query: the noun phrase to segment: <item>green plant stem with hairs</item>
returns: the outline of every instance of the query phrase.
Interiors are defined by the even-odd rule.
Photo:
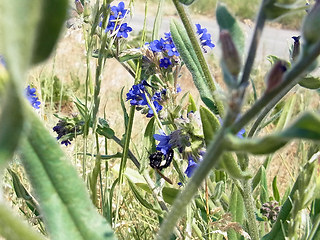
[[[190,180],[185,188],[177,198],[174,203],[171,210],[163,223],[158,233],[158,239],[169,239],[171,233],[175,225],[179,219],[185,212],[185,208],[190,201],[202,182],[211,170],[218,162],[219,158],[224,151],[224,146],[223,141],[225,134],[231,131],[234,135],[238,132],[262,110],[265,106],[274,105],[294,87],[298,83],[299,79],[298,77],[305,72],[309,65],[313,63],[320,53],[320,41],[319,41],[311,46],[305,47],[305,50],[295,65],[283,76],[281,84],[268,93],[263,95],[237,122],[233,123],[228,121],[228,116],[233,114],[229,110],[224,124],[214,139],[209,146],[206,154],[202,162]],[[258,40],[264,25],[265,17],[263,12],[263,8],[268,1],[268,0],[262,2],[259,13],[257,24],[247,60],[244,73],[242,77],[241,84],[245,84],[248,81],[254,59],[255,53],[257,48]],[[248,218],[250,231],[252,239],[258,239],[258,229],[254,217]],[[251,185],[250,187],[248,182],[244,184],[244,195],[248,195],[249,199],[252,199],[251,192]],[[252,203],[247,202],[246,206],[248,214],[254,212]],[[189,19],[181,17],[182,21],[185,23]],[[173,1],[177,7],[180,4],[175,0]]]
[[[194,48],[199,62],[204,73],[206,81],[210,90],[212,94],[212,96],[219,112],[219,115],[222,116],[224,115],[224,107],[222,101],[217,98],[215,94],[216,89],[215,84],[207,63],[202,52],[202,50],[200,46],[198,38],[194,32],[194,28],[190,20],[190,19],[185,10],[185,7],[178,1],[180,0],[172,0],[182,21],[187,33]]]

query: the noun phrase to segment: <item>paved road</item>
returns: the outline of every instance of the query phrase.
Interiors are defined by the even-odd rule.
[[[262,34],[261,42],[258,49],[256,60],[257,63],[266,62],[268,61],[264,58],[269,55],[275,55],[281,58],[289,59],[289,48],[294,41],[290,38],[293,36],[299,36],[299,31],[286,30],[269,27],[265,27],[265,28]],[[206,27],[209,33],[211,33],[213,42],[216,43],[218,42],[219,30],[217,22],[213,18],[212,20],[204,18],[197,21],[193,18],[193,23],[200,23],[202,27]],[[143,14],[135,14],[133,18],[130,21],[130,27],[131,25],[136,32],[142,29],[144,18]],[[247,49],[251,39],[253,30],[253,26],[249,26],[241,23],[241,26],[245,33],[246,41],[246,47]],[[164,17],[162,25],[161,32],[169,32],[169,23],[172,17]],[[153,16],[149,16],[147,20],[147,24],[148,30],[152,30],[154,18]],[[220,56],[220,50],[218,46],[211,51]]]

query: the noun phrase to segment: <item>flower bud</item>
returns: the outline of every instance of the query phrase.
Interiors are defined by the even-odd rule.
[[[320,41],[320,33],[319,29],[320,23],[320,0],[317,0],[315,4],[309,13],[304,20],[302,28],[302,35],[307,44],[312,44],[318,41]]]
[[[292,47],[291,57],[292,61],[295,61],[297,58],[300,52],[300,36],[293,36],[292,39],[294,40],[293,49]]]
[[[279,62],[275,63],[267,77],[266,82],[267,86],[266,93],[270,92],[271,91],[277,87],[282,81],[282,80],[284,73],[287,69],[287,67],[284,61],[277,61]]]
[[[223,56],[222,61],[224,62],[227,69],[233,76],[237,76],[239,73],[241,69],[241,60],[240,58],[236,47],[229,32],[226,30],[222,30],[220,33],[220,40],[222,48],[222,52]]]
[[[84,10],[83,6],[80,0],[75,0],[75,4],[76,8],[78,14],[82,14]]]
[[[196,0],[179,0],[179,2],[185,5],[190,5]]]

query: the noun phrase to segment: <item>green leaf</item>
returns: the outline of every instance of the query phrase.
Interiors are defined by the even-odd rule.
[[[316,89],[320,88],[320,78],[318,77],[308,76],[306,77],[305,77],[301,80],[299,81],[299,85],[305,88],[310,89]]]
[[[18,144],[23,126],[24,115],[23,114],[22,101],[19,95],[18,90],[15,83],[12,81],[6,85],[6,88],[11,90],[5,92],[5,96],[2,100],[2,109],[0,117],[1,126],[0,131],[0,169],[5,166],[7,161],[12,157],[16,148]]]
[[[194,100],[191,94],[189,92],[189,100],[188,111],[187,109],[188,113],[192,111],[195,112],[197,111],[197,108]]]
[[[144,133],[143,144],[143,153],[141,157],[141,168],[140,166],[139,172],[141,173],[146,169],[149,164],[149,151],[153,152],[155,149],[155,139],[153,138],[154,132],[155,134],[155,129],[154,125],[155,119],[156,118],[152,117],[147,125]]]
[[[278,202],[280,202],[280,196],[279,191],[277,187],[277,176],[275,176],[272,182],[272,186],[274,199]]]
[[[205,142],[208,147],[209,145],[217,131],[218,131],[220,127],[220,123],[219,120],[211,111],[204,107],[200,106],[200,114],[202,125]]]
[[[129,120],[129,116],[126,109],[123,98],[123,96],[124,86],[121,90],[120,97],[121,106],[123,113],[125,128],[126,129],[127,129]]]
[[[84,239],[82,240],[97,239],[106,240],[115,239],[111,228],[103,217],[95,209],[89,197],[86,187],[79,177],[77,172],[56,141],[45,128],[42,123],[29,106],[26,106],[29,125],[32,131],[26,133],[27,137],[20,145],[20,153],[22,161],[29,178],[40,204],[47,228],[51,239]]]
[[[164,0],[159,0],[159,2],[155,19],[153,27],[152,37],[152,41],[159,39],[159,30],[161,26],[162,21],[163,11]]]
[[[213,94],[208,86],[204,73],[198,60],[197,56],[189,38],[187,33],[182,25],[178,23],[173,19],[170,24],[170,29],[172,36],[174,42],[182,58],[188,69],[191,73],[195,84],[200,94],[201,99],[207,106],[207,107],[213,111],[217,111],[217,107],[213,99]]]
[[[32,1],[26,0],[15,1],[13,2],[9,0],[2,0],[0,3],[0,49],[1,53],[5,58],[10,73],[13,74],[15,80],[22,82],[24,73],[28,69],[31,59],[31,54],[35,38],[36,29],[40,19],[42,0],[36,0]]]
[[[295,138],[300,139],[319,141],[320,139],[320,128],[318,127],[320,124],[320,116],[313,113],[308,112],[304,114],[289,127],[283,131],[269,135],[265,137],[259,138],[244,139],[240,139],[230,134],[226,135],[225,146],[229,151],[233,151],[242,152],[245,148],[245,152],[256,154],[267,154],[272,153],[279,149],[285,145],[291,140]]]
[[[244,36],[243,32],[238,23],[236,19],[228,10],[226,6],[220,3],[219,3],[216,9],[216,18],[220,28],[220,32],[222,30],[228,30],[239,52],[239,55],[242,56],[244,51]]]
[[[260,200],[262,204],[268,202],[269,200],[268,188],[267,183],[267,178],[265,169],[262,165],[261,171],[260,184]]]
[[[137,200],[145,207],[151,210],[152,210],[159,215],[162,215],[162,210],[160,208],[156,208],[151,204],[149,203],[138,189],[133,182],[129,181],[131,180],[127,178],[129,185],[130,188]]]
[[[38,233],[39,232],[34,231],[32,227],[28,225],[21,218],[20,220],[20,216],[16,216],[10,209],[11,208],[3,203],[0,203],[0,236],[4,237],[4,239],[9,240],[45,240],[45,238]]]
[[[306,3],[301,4],[303,3],[298,3],[303,1],[297,1],[294,3],[288,4],[291,2],[289,1],[286,3],[279,3],[275,1],[277,0],[272,0],[270,1],[266,1],[266,3],[264,7],[265,14],[267,19],[270,20],[274,20],[278,18],[282,17],[290,13],[293,13],[299,11],[304,10],[308,8],[305,4]]]
[[[40,12],[41,14],[39,23],[37,27],[36,36],[33,48],[32,62],[36,64],[41,62],[47,59],[50,55],[53,50],[56,43],[60,34],[60,32],[63,26],[67,16],[68,4],[68,0],[42,0],[42,7]]]
[[[244,204],[243,199],[241,194],[236,186],[234,186],[232,190],[229,205],[229,211],[232,215],[232,221],[235,222],[239,223],[241,225],[243,224],[244,216]],[[229,231],[228,229],[228,239],[233,240],[239,239],[239,236],[234,229],[230,229]]]
[[[172,205],[174,201],[180,192],[180,190],[173,188],[168,187],[164,187],[162,190],[162,193],[164,201],[169,204]]]

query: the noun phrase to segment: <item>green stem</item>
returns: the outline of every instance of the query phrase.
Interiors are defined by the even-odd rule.
[[[251,180],[244,180],[243,183],[243,194],[244,204],[246,209],[247,215],[247,220],[248,224],[249,234],[252,240],[258,240],[259,238],[259,233],[258,226],[256,220],[255,212],[254,201],[252,195],[252,193]]]
[[[215,165],[217,164],[220,157],[223,151],[223,147],[222,145],[223,141],[223,137],[226,129],[222,126],[221,130],[217,134],[213,142],[209,146],[206,154],[202,162],[194,173],[194,174],[187,184],[185,188],[179,195],[172,206],[171,210],[167,216],[162,224],[157,237],[158,240],[169,239],[174,228],[176,224],[179,219],[185,212],[186,208],[194,195],[197,193],[198,188],[204,179]]]
[[[283,77],[281,84],[277,87],[271,91],[261,97],[231,128],[232,133],[236,133],[250,121],[256,115],[261,112],[261,109],[266,109],[262,111],[261,115],[266,115],[271,108],[271,106],[275,106],[300,80],[299,76],[304,73],[309,66],[316,60],[320,53],[320,41],[308,48],[308,54],[304,54],[304,56],[300,56],[299,60],[297,62]]]
[[[187,14],[184,7],[179,1],[180,0],[172,0],[182,21],[196,54],[199,62],[203,71],[206,81],[211,92],[215,103],[217,106],[219,113],[220,116],[223,116],[224,112],[224,107],[222,101],[216,98],[214,92],[216,89],[214,81],[205,58],[202,52],[203,52],[199,43],[198,37],[196,35],[194,31],[194,27],[191,22],[190,19]]]
[[[249,81],[249,78],[250,74],[254,61],[257,49],[262,32],[265,22],[266,18],[264,13],[264,9],[265,3],[269,1],[270,0],[265,0],[261,3],[260,8],[258,14],[256,23],[253,35],[249,49],[249,50],[243,72],[240,84],[241,85]]]

